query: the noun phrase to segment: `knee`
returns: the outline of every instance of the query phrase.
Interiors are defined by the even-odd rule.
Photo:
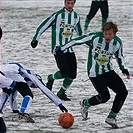
[[[72,74],[65,75],[61,74],[62,78],[66,78],[75,79],[76,78],[76,74],[74,75],[70,75]]]
[[[75,79],[76,77],[76,75],[72,75],[68,77],[71,79]]]
[[[126,98],[128,94],[128,92],[126,88],[124,91],[120,92],[123,98]]]
[[[29,94],[24,96],[24,97],[27,96],[31,97],[33,100],[34,97],[32,93]]]
[[[70,73],[68,77],[71,79],[75,79],[77,75],[77,73],[75,71],[74,73]]]
[[[128,92],[126,89],[124,93],[127,98]]]
[[[30,96],[33,100],[34,97],[33,94],[30,94]]]
[[[95,15],[96,14],[91,15],[93,14],[88,14],[87,17],[90,21]]]
[[[61,73],[61,77],[64,78],[68,77],[68,75],[62,74]]]
[[[29,96],[32,100],[34,98],[33,94],[29,94],[31,95],[26,95],[23,97]]]
[[[101,103],[106,103],[110,98],[110,94],[105,95],[107,96],[102,96],[101,101]]]

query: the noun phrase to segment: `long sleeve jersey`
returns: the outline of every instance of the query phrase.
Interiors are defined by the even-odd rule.
[[[65,8],[62,9],[54,13],[49,17],[42,22],[38,27],[36,31],[36,34],[34,35],[33,40],[37,40],[37,42],[44,31],[45,33],[45,29],[46,30],[50,27],[52,27],[52,43],[51,47],[52,53],[55,46],[59,46],[66,43],[72,39],[73,34],[74,30],[76,31],[78,35],[82,35],[83,34],[83,30],[81,24],[79,15],[74,11],[70,12]],[[65,51],[68,52],[73,52],[73,50],[74,49],[70,48],[69,49]]]
[[[76,38],[72,40],[68,43],[62,46],[61,45],[61,50],[64,50],[69,47],[76,45],[84,44],[85,43],[89,46],[88,61],[87,66],[88,76],[91,77],[95,77],[109,71],[113,70],[112,64],[111,62],[114,54],[114,56],[115,56],[120,69],[121,70],[126,69],[125,63],[123,55],[122,46],[122,42],[120,38],[116,36],[108,43],[106,43],[102,32],[98,32],[96,33],[91,33],[87,35],[84,35],[80,37]]]
[[[12,87],[13,89],[13,86],[11,86],[12,82],[15,81],[20,82],[24,82],[28,84],[30,86],[32,84],[33,84],[37,87],[51,100],[58,106],[58,105],[62,104],[61,100],[52,92],[47,88],[43,82],[37,75],[34,71],[30,69],[26,66],[20,63],[12,62],[14,63],[10,63],[5,65],[1,65],[0,68],[1,73],[0,74],[0,86],[1,88],[8,87]]]

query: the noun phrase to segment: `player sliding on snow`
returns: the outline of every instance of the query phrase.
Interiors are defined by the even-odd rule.
[[[20,111],[18,114],[18,115],[20,119],[24,119],[28,122],[29,122],[33,123],[34,121],[30,116],[28,113],[32,99],[33,99],[33,95],[30,89],[30,87],[36,87],[40,89],[45,95],[59,107],[62,112],[67,112],[67,110],[62,104],[61,100],[52,92],[46,87],[42,80],[40,76],[39,76],[33,71],[26,66],[20,63],[10,63],[5,65],[0,65],[0,88],[4,88],[3,89],[5,96],[2,96],[1,99],[0,108],[1,106],[0,111],[2,111],[4,105],[7,100],[7,98],[12,92],[15,88],[23,97],[23,98],[21,106]]]

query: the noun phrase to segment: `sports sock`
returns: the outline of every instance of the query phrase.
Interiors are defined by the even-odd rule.
[[[32,99],[30,96],[25,96],[22,102],[20,112],[25,113],[29,111],[29,109]]]
[[[88,24],[89,26],[90,20],[87,18],[86,17],[84,28],[84,30],[87,30],[88,28]]]
[[[108,118],[115,118],[117,114],[118,113],[115,113],[112,111],[111,110],[108,116]]]
[[[102,26],[104,26],[104,25],[107,21],[107,19],[102,18]]]
[[[73,81],[73,79],[66,77],[63,82],[63,86],[61,88],[58,93],[61,94],[63,94],[66,90],[71,84]]]
[[[84,99],[83,102],[84,105],[90,107],[89,99]]]
[[[9,103],[12,110],[18,110],[17,102],[16,98],[17,94],[17,92],[14,88],[15,91],[12,92],[9,97]]]
[[[58,71],[55,73],[51,76],[50,75],[50,80],[58,79],[62,79],[62,77],[60,73],[60,71]]]

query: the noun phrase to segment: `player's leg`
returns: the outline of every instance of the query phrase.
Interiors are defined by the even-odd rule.
[[[101,75],[102,76],[94,77],[90,77],[90,79],[93,85],[98,93],[98,95],[96,95],[90,98],[87,98],[80,102],[81,110],[82,115],[84,119],[86,119],[88,115],[88,109],[90,106],[94,106],[99,104],[107,102],[110,98],[110,95],[107,87],[107,83],[106,78],[105,78]]]
[[[127,96],[128,92],[124,83],[121,78],[120,78],[118,74],[116,74],[113,70],[110,75],[110,79],[108,81],[108,85],[116,94],[113,104],[112,108],[106,120],[107,123],[109,123],[109,121],[114,120],[116,121],[115,117],[116,119],[116,117],[123,105]],[[118,128],[117,126],[116,128]]]
[[[55,58],[58,69],[59,67],[59,71],[57,71],[57,72],[53,74],[48,76],[48,83],[47,81],[46,85],[50,90],[52,90],[53,83],[55,79],[63,79],[67,77],[68,74],[69,76],[69,70],[66,59],[66,54],[58,54],[53,56],[55,56]]]
[[[47,81],[46,85],[49,90],[52,90],[53,84],[55,79],[62,79],[62,77],[60,73],[60,71],[58,71],[53,74],[48,75]]]
[[[18,113],[20,111],[18,109],[16,97],[17,97],[17,92],[15,88],[14,88],[12,92],[9,97],[9,103],[11,108],[13,112],[14,113]]]
[[[109,11],[108,5],[108,1],[102,1],[100,5],[100,8],[102,16],[102,26],[107,22]]]
[[[65,55],[63,53],[61,54],[54,55],[56,62],[57,66],[59,69],[59,71],[58,71],[53,74],[48,75],[47,81],[46,85],[49,90],[52,90],[53,84],[55,79],[61,79],[65,77],[62,77],[62,72],[61,74],[63,68],[64,70],[66,62],[65,60],[65,56],[64,58]],[[66,74],[67,72],[67,65],[66,67]]]
[[[12,90],[11,89],[3,88],[2,89],[1,97],[0,98],[1,98],[0,101],[0,110],[2,113],[3,108],[9,97],[12,92]]]
[[[2,117],[2,114],[0,112],[0,133],[6,133],[7,129],[6,130],[6,125]]]
[[[95,15],[97,12],[99,8],[99,2],[95,1],[92,1],[90,8],[90,10],[86,17],[84,28],[84,30],[87,30],[88,28],[88,26],[91,20]]]
[[[34,123],[34,121],[30,116],[28,113],[29,113],[30,105],[32,101],[33,97],[33,95],[28,85],[27,84],[27,83],[22,82],[18,82],[16,86],[17,91],[23,96],[23,99],[21,105],[20,112],[18,114],[20,119],[24,119],[28,122]]]
[[[66,92],[66,91],[72,83],[73,81],[74,78],[75,80],[77,73],[77,65],[76,58],[74,53],[66,53],[65,56],[65,65],[66,63],[65,68],[63,64],[62,65],[60,70],[62,75],[62,77],[64,77],[63,83],[62,86],[58,92],[57,95],[60,99],[67,101],[69,101],[71,100],[67,97]]]

